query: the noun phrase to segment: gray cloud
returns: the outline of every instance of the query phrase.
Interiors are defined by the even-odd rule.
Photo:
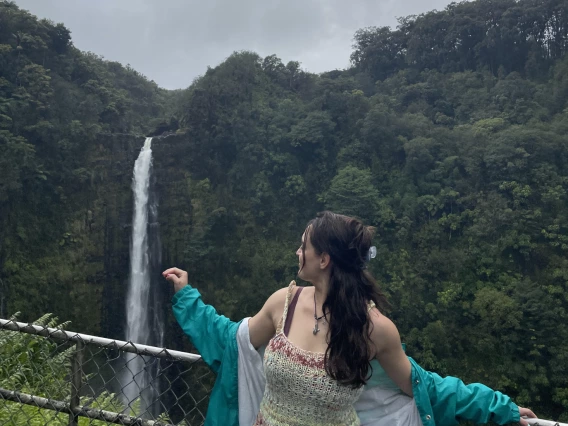
[[[72,32],[73,41],[76,47],[102,55],[107,59],[130,65],[163,87],[170,89],[187,87],[198,76],[204,73],[207,66],[216,66],[235,50],[252,50],[263,56],[275,54],[285,62],[292,60],[300,61],[304,69],[315,73],[348,66],[353,36],[357,29],[368,26],[397,26],[396,18],[425,12],[434,9],[443,9],[450,1],[444,0],[231,0],[16,0],[19,6],[42,18],[64,23]]]

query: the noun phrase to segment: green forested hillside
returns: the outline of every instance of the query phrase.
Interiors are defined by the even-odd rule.
[[[97,216],[110,217],[109,208],[117,214],[126,206],[130,207],[129,183],[132,166],[130,161],[120,164],[134,137],[123,134],[138,134],[140,139],[173,108],[167,104],[175,99],[177,92],[167,92],[132,69],[113,62],[104,61],[92,53],[79,52],[72,44],[69,31],[63,25],[37,19],[11,2],[0,2],[0,283],[2,290],[1,313],[5,316],[19,310],[34,318],[46,312],[56,311],[66,318],[83,318],[82,326],[97,330],[101,306],[100,300],[102,283],[110,278],[103,265],[114,255],[104,248],[109,245],[108,226],[96,229]],[[124,191],[112,191],[122,183]]]
[[[134,71],[75,50],[64,27],[37,20],[10,3],[0,3],[0,106],[2,117],[0,136],[0,276],[6,296],[4,315],[20,310],[29,318],[50,311],[92,332],[118,332],[128,261],[129,185],[134,159],[144,140],[134,135],[168,131],[177,133],[154,142],[154,161],[164,265],[185,267],[208,301],[235,320],[255,313],[269,294],[295,277],[297,261],[294,254],[306,221],[323,208],[358,216],[377,228],[378,257],[370,265],[392,302],[391,312],[411,355],[429,369],[497,387],[545,417],[568,421],[568,56],[568,2],[555,0],[479,0],[452,4],[446,10],[401,19],[398,29],[366,28],[355,34],[351,69],[315,75],[304,71],[296,61],[285,64],[275,55],[263,58],[251,52],[237,52],[216,68],[210,68],[185,91],[172,93],[161,90]],[[169,340],[173,344],[181,334],[172,324]]]

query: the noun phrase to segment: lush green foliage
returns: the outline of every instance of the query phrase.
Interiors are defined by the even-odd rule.
[[[400,18],[398,28],[394,31],[387,27],[361,29],[356,33],[354,51],[351,57],[356,66],[366,70],[377,80],[392,76],[402,69],[422,71],[430,69],[446,73],[484,68],[495,74],[499,73],[521,72],[530,77],[536,77],[546,72],[549,66],[566,54],[566,3],[562,0],[480,0],[472,2],[465,1],[452,3],[442,12],[437,11],[418,16]]]
[[[74,347],[66,346],[62,349],[54,342],[43,337],[8,331],[0,331],[0,388],[12,390],[59,401],[69,402],[71,395],[71,385],[65,380],[69,375],[71,366],[70,359],[73,354]],[[34,426],[49,424],[56,425],[67,425],[69,421],[69,415],[28,405],[0,400],[0,422],[7,426],[24,424]],[[95,399],[84,397],[80,400],[82,405],[89,404],[89,408],[97,408],[113,412],[122,412],[124,408],[113,394],[104,393]],[[64,328],[67,324],[59,324],[57,319],[48,313],[33,323],[47,327]],[[80,417],[79,425],[104,425],[108,423]]]
[[[166,105],[158,111],[129,109],[134,105],[115,101],[91,90],[87,79],[62,72],[86,60],[82,73],[93,72],[104,86],[124,84],[124,98],[139,100],[135,87],[154,87],[133,72],[78,52],[69,45],[60,54],[42,29],[21,30],[44,41],[46,61],[12,38],[15,31],[0,33],[1,56],[11,71],[0,68],[0,76],[11,85],[2,94],[11,107],[0,117],[7,126],[0,147],[12,158],[0,166],[1,278],[9,288],[8,310],[69,312],[68,299],[96,321],[115,322],[108,312],[121,298],[129,243],[121,227],[128,222],[128,184],[136,151],[118,147],[133,143],[125,136],[101,147],[100,132],[139,131],[150,116],[175,116],[161,128],[178,134],[155,142],[155,171],[164,264],[188,268],[193,282],[220,311],[236,319],[255,313],[270,293],[295,277],[297,261],[294,254],[307,220],[323,208],[356,215],[377,228],[378,257],[370,266],[391,299],[393,317],[412,355],[427,368],[484,383],[509,393],[518,403],[531,406],[541,415],[568,421],[568,197],[568,5],[560,0],[480,0],[449,5],[446,10],[403,19],[398,29],[368,28],[356,33],[352,69],[315,75],[304,72],[295,61],[284,65],[275,55],[264,58],[250,52],[235,53],[219,66],[210,69],[187,90],[170,100],[156,88],[152,93]],[[0,7],[0,17],[19,29],[39,23],[10,4]],[[76,95],[59,98],[45,89],[57,80]],[[70,299],[46,295],[41,286],[74,290]],[[114,283],[99,293],[91,291],[105,280]],[[109,157],[118,152],[123,167],[117,167]],[[79,115],[86,101],[90,112]],[[66,317],[81,316],[72,310]]]
[[[37,19],[11,2],[0,2],[0,263],[2,270],[0,277],[5,284],[3,290],[8,293],[10,312],[22,310],[32,318],[53,310],[65,317],[78,318],[84,307],[78,307],[77,312],[69,312],[69,299],[61,298],[60,294],[71,294],[71,300],[99,297],[85,276],[77,271],[86,270],[90,274],[101,273],[101,267],[88,260],[101,256],[99,248],[89,238],[100,198],[85,188],[103,180],[112,170],[100,161],[106,156],[103,139],[110,134],[131,133],[142,134],[159,123],[167,111],[165,103],[175,97],[175,93],[168,93],[129,67],[105,61],[93,54],[80,52],[71,44],[70,33],[63,25]],[[89,327],[99,327],[98,315],[92,312]],[[105,204],[115,204],[110,200],[105,200]]]

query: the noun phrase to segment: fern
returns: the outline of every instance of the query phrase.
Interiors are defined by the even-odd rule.
[[[69,377],[71,369],[71,360],[75,350],[75,346],[64,342],[56,342],[44,337],[17,332],[0,330],[0,387],[25,393],[67,402],[71,400]],[[0,424],[4,426],[29,425],[67,425],[70,416],[49,410],[3,400],[0,399]],[[139,398],[125,407],[115,394],[104,391],[95,398],[84,396],[80,398],[82,406],[118,413],[127,413],[133,417],[140,414],[141,402]],[[50,314],[44,314],[33,323],[45,327],[62,329],[68,326],[69,322],[60,323],[58,318]],[[78,425],[105,425],[108,423],[80,417]],[[159,419],[169,422],[168,415],[162,414]],[[84,375],[83,382],[88,381],[90,375]],[[10,319],[16,321],[18,313]]]

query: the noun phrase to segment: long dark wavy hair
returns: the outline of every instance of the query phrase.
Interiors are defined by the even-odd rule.
[[[379,289],[375,280],[366,268],[368,254],[374,233],[374,228],[365,226],[354,218],[325,211],[317,214],[316,218],[310,221],[305,230],[317,254],[328,253],[331,260],[329,291],[322,307],[326,319],[329,325],[328,338],[328,347],[325,353],[325,367],[327,374],[340,383],[355,388],[365,385],[373,371],[369,361],[372,355],[370,336],[372,329],[372,323],[369,316],[368,303],[373,300],[380,310],[389,305],[384,295]],[[305,251],[306,238],[304,238],[301,252]]]

